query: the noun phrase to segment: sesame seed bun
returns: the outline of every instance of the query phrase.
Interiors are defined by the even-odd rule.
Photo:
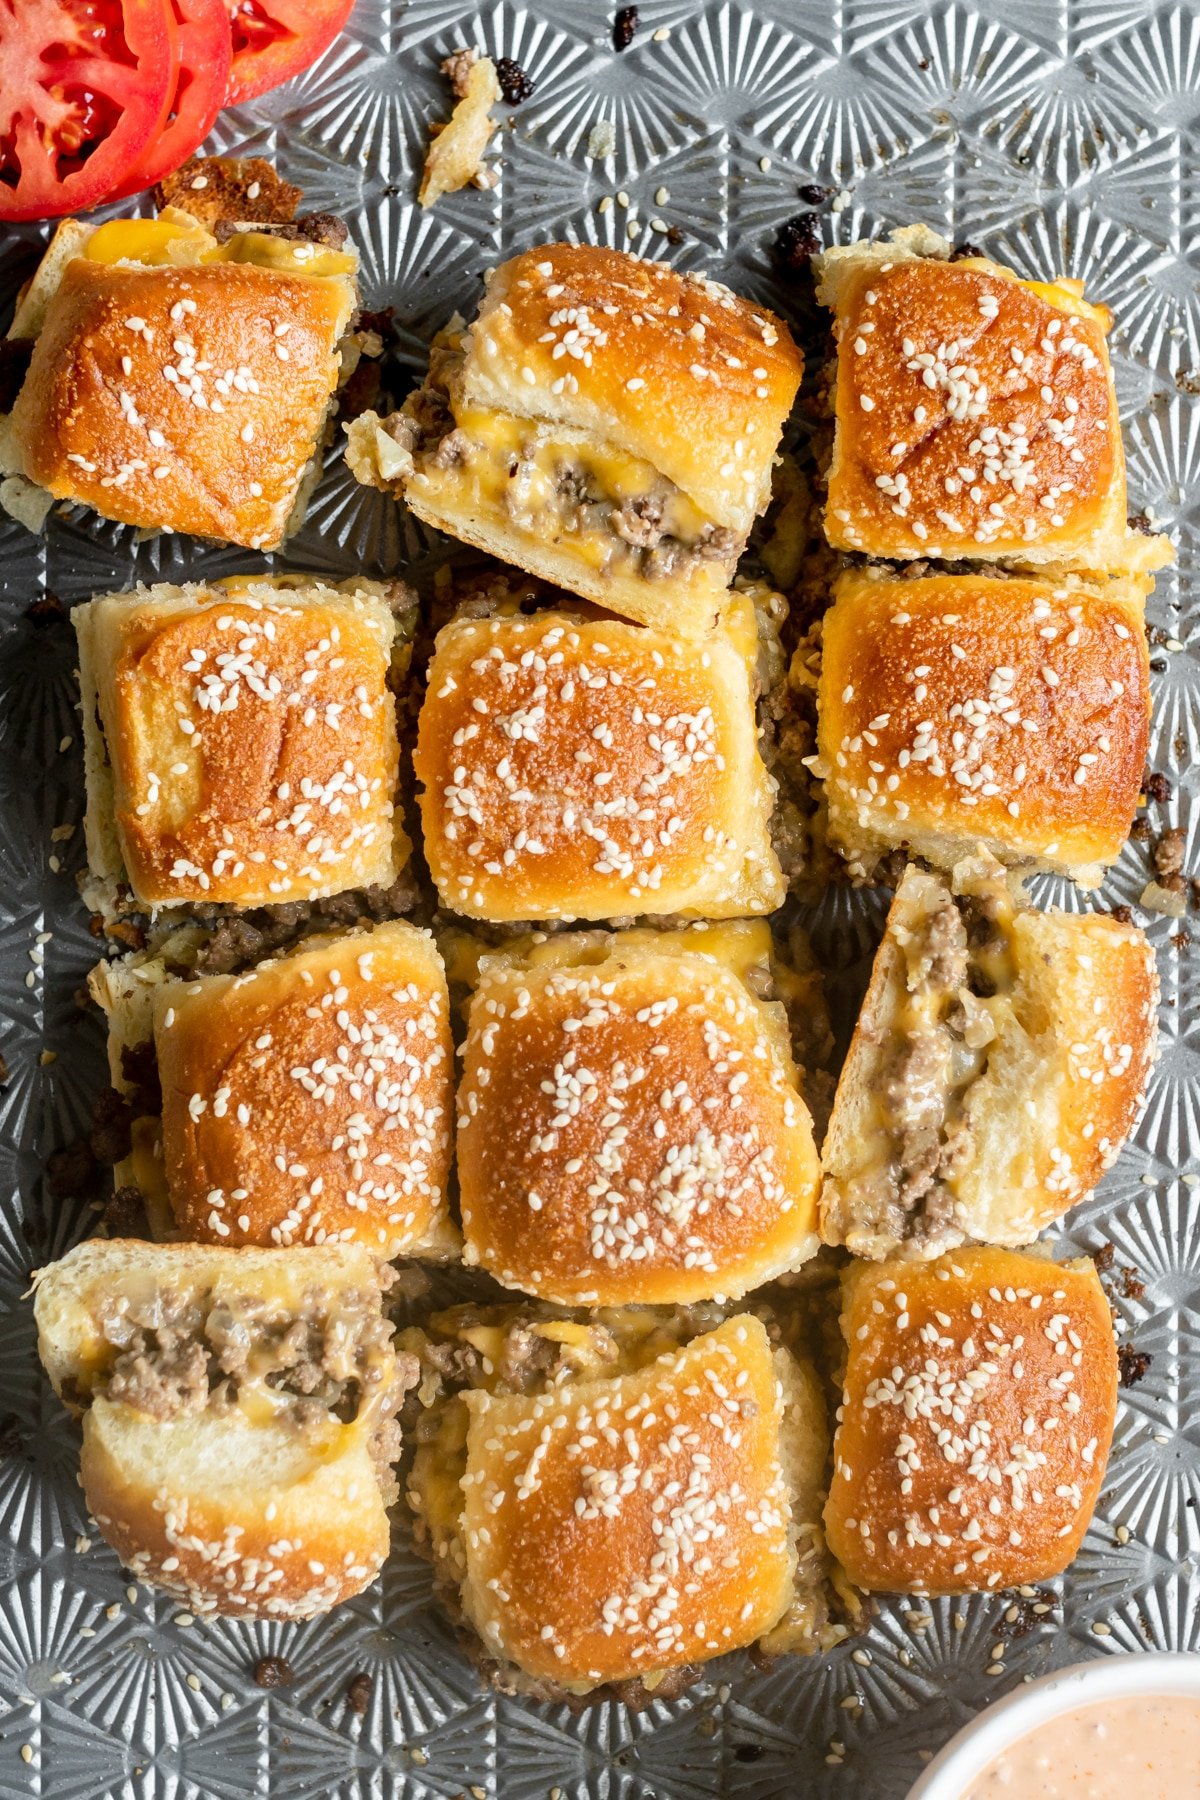
[[[899,846],[937,867],[950,868],[981,846],[1007,864],[1062,872],[1095,887],[1123,846],[1136,810],[1147,750],[1150,707],[1148,652],[1144,632],[1145,577],[1092,585],[1068,576],[1057,581],[968,575],[899,579],[858,569],[841,575],[823,623],[818,742],[830,837],[860,876],[869,876],[881,856]]]
[[[825,1239],[869,1258],[930,1257],[966,1241],[1024,1245],[1088,1194],[1115,1159],[1134,1122],[1156,1046],[1158,986],[1153,950],[1140,930],[1102,913],[1081,915],[1020,909],[993,860],[960,864],[951,878],[909,867],[897,891],[837,1092],[825,1146],[820,1228]]]
[[[1111,1314],[1093,1264],[1086,1259],[1062,1265],[997,1248],[977,1247],[923,1265],[854,1263],[843,1275],[842,1327],[847,1358],[834,1447],[834,1476],[824,1515],[828,1543],[852,1583],[865,1590],[953,1594],[1039,1582],[1057,1575],[1073,1560],[1084,1537],[1103,1481],[1117,1403],[1117,1362]]]
[[[686,1303],[715,1296],[733,1298],[802,1263],[818,1249],[815,1212],[820,1173],[809,1110],[800,1094],[782,1007],[754,996],[743,967],[771,943],[767,926],[743,923],[697,931],[563,934],[534,953],[485,957],[472,1001],[458,1099],[458,1171],[466,1261],[480,1265],[507,1286],[566,1305]]]
[[[234,1244],[359,1242],[379,1255],[448,1257],[460,1241],[446,1204],[453,1100],[453,1055],[445,974],[430,935],[398,921],[367,932],[327,937],[242,975],[165,981],[154,995],[154,1038],[161,1084],[163,1160],[175,1228],[188,1241]]]
[[[27,375],[4,430],[5,465],[50,494],[134,526],[184,532],[268,550],[282,543],[306,471],[320,440],[340,368],[338,345],[352,318],[357,290],[353,276],[288,273],[247,262],[226,261],[186,267],[88,260],[85,243],[64,266],[45,311]]]
[[[531,616],[455,619],[440,632],[430,669],[414,761],[429,866],[444,904],[463,914],[498,921],[684,912],[715,917],[766,912],[781,904],[785,889],[768,831],[774,796],[759,754],[752,680],[743,651],[728,633],[714,632],[700,646],[665,631],[555,610]]]
[[[231,1407],[218,1409],[210,1403],[164,1418],[108,1393],[127,1306],[147,1317],[163,1295],[177,1295],[210,1319],[218,1308],[258,1302],[258,1316],[290,1322],[309,1316],[336,1320],[350,1306],[379,1321],[381,1300],[375,1264],[364,1250],[347,1246],[282,1251],[211,1249],[114,1241],[85,1243],[35,1276],[39,1352],[56,1389],[83,1418],[82,1479],[86,1501],[102,1533],[137,1578],[168,1591],[196,1611],[281,1619],[310,1617],[359,1592],[375,1578],[390,1543],[385,1502],[394,1491],[380,1439],[409,1379],[382,1336],[370,1353],[356,1415],[345,1423],[332,1411],[300,1421],[290,1417],[250,1368]]]
[[[815,260],[819,299],[832,311],[837,350],[834,444],[829,472],[825,530],[832,546],[887,558],[999,559],[1100,571],[1133,571],[1157,568],[1173,558],[1169,541],[1129,529],[1120,424],[1106,336],[1111,320],[1106,309],[1086,303],[1076,281],[1030,282],[984,257],[948,261],[949,247],[922,227],[913,227],[884,244],[859,243],[828,251]]]
[[[775,1624],[791,1603],[796,1554],[790,1536],[790,1504],[780,1450],[782,1395],[767,1335],[759,1320],[741,1315],[634,1374],[530,1397],[470,1391],[462,1531],[466,1560],[461,1605],[487,1651],[533,1677],[582,1691],[700,1661],[749,1644]]]
[[[366,413],[348,425],[347,460],[359,481],[401,494],[414,514],[458,539],[623,616],[695,637],[715,625],[750,526],[769,501],[775,452],[802,375],[802,360],[783,322],[717,284],[602,247],[557,244],[529,251],[497,269],[473,326],[456,319],[434,343],[426,385],[387,421]]]
[[[395,623],[377,584],[355,584],[349,593],[314,581],[280,588],[268,581],[240,584],[234,594],[198,585],[161,586],[95,599],[73,612],[79,640],[88,801],[85,825],[90,870],[100,881],[127,882],[136,900],[151,909],[190,901],[247,907],[310,898],[395,879],[409,852],[393,814],[399,759],[395,711],[387,680]]]

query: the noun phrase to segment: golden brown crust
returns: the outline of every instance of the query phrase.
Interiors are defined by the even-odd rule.
[[[240,158],[196,155],[162,180],[155,193],[159,209],[174,205],[210,226],[222,220],[271,223],[294,220],[304,191],[284,181],[270,163],[261,157]]]
[[[194,1242],[259,1245],[353,1241],[385,1256],[451,1253],[457,1240],[446,1205],[453,1095],[453,1053],[445,975],[430,936],[402,922],[364,933],[335,937],[239,976],[170,983],[155,996],[155,1040],[163,1100],[163,1146],[172,1210],[181,1235]]]
[[[880,854],[901,845],[940,867],[951,867],[981,843],[1001,860],[1072,873],[1094,885],[1122,848],[1135,814],[1147,750],[1150,704],[1143,582],[1119,581],[1100,587],[1063,580],[999,579],[976,575],[889,579],[854,570],[841,575],[823,624],[818,743],[831,838],[862,874],[869,874]]]
[[[755,1000],[733,972],[708,956],[663,950],[616,935],[609,950],[588,963],[485,968],[472,1001],[458,1101],[458,1173],[467,1262],[478,1262],[505,1285],[565,1304],[685,1303],[718,1295],[734,1298],[813,1255],[819,1166],[809,1113],[799,1094],[787,1043],[769,1007]]]
[[[745,660],[727,637],[716,633],[699,648],[668,634],[615,621],[548,612],[534,616],[455,620],[440,633],[430,670],[415,758],[427,860],[444,903],[462,914],[501,921],[690,911],[713,917],[769,911],[783,900],[783,884],[768,832],[772,798],[757,746],[753,695]]]
[[[293,1470],[285,1452],[265,1488],[243,1475],[216,1492],[195,1491],[172,1474],[171,1434],[192,1431],[195,1427],[117,1423],[114,1408],[99,1400],[84,1418],[81,1475],[88,1508],[106,1540],[135,1578],[167,1591],[198,1614],[286,1620],[312,1618],[365,1590],[379,1573],[388,1555],[390,1532],[375,1473],[365,1450]],[[262,1454],[262,1429],[232,1424],[212,1447],[230,1472],[245,1470]],[[147,1486],[148,1467],[164,1478],[153,1488]]]
[[[787,326],[772,314],[714,282],[598,245],[550,244],[526,251],[497,270],[471,332],[472,346],[462,377],[469,403],[580,427],[653,464],[714,520],[744,534],[768,497],[772,461],[804,367]]]
[[[856,264],[853,249],[827,257],[822,292],[833,296],[838,350],[835,445],[828,480],[826,531],[833,546],[885,557],[1002,558],[1094,569],[1150,568],[1170,559],[1169,544],[1127,530],[1124,463],[1115,393],[1106,344],[1107,314],[1082,302],[1069,284],[1029,284],[983,258],[947,263],[932,257],[866,255]]]
[[[742,1315],[634,1375],[528,1398],[471,1393],[464,1523],[467,1559],[463,1606],[486,1648],[533,1676],[587,1688],[713,1657],[751,1642],[774,1624],[790,1603],[794,1559],[779,1444],[781,1401],[766,1332],[759,1321]]]
[[[848,1358],[834,1451],[835,1474],[824,1517],[828,1542],[852,1583],[866,1590],[955,1594],[1043,1581],[1071,1563],[1087,1529],[1103,1479],[1117,1401],[1117,1363],[1110,1310],[1091,1263],[1058,1266],[1045,1259],[998,1249],[973,1249],[928,1264],[854,1265],[843,1276],[843,1330]]]
[[[335,349],[354,307],[354,285],[349,279],[319,279],[233,262],[183,268],[94,263],[79,257],[67,264],[10,420],[10,439],[19,447],[23,474],[53,495],[88,505],[105,516],[145,528],[161,527],[270,550],[281,542],[303,473],[316,446],[340,367]]]
[[[394,879],[393,807],[399,759],[394,706],[386,685],[393,623],[381,601],[332,595],[251,593],[235,599],[200,588],[175,599],[108,596],[87,608],[102,724],[113,774],[113,810],[126,875],[137,899],[151,907],[199,900],[249,906],[312,896]]]

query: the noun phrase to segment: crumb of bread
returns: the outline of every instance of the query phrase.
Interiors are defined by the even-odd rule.
[[[500,98],[501,90],[493,62],[484,56],[464,64],[462,60],[475,54],[462,50],[446,60],[442,67],[450,74],[456,93],[462,92],[449,121],[436,133],[429,148],[418,198],[422,207],[429,207],[445,194],[459,190],[472,181],[481,169],[485,150],[496,127],[491,115],[491,108]]]
[[[167,206],[181,207],[210,228],[220,220],[234,220],[245,223],[285,222],[293,220],[303,197],[303,190],[284,181],[270,163],[262,158],[198,157],[192,157],[157,186],[155,198],[160,211]]]

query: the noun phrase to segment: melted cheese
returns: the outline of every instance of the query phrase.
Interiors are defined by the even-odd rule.
[[[236,233],[223,245],[199,223],[176,209],[168,209],[157,219],[119,219],[106,222],[93,230],[82,247],[82,255],[89,261],[105,264],[125,262],[146,266],[177,266],[200,263],[251,263],[284,273],[324,277],[354,273],[356,257],[302,240],[282,239],[268,232],[246,231]]]

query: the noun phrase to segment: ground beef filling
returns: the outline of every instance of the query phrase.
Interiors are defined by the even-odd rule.
[[[696,539],[686,541],[671,534],[667,521],[670,502],[679,490],[662,476],[643,494],[619,501],[601,491],[593,473],[564,456],[558,467],[553,498],[548,502],[537,458],[545,446],[534,429],[523,451],[510,459],[504,505],[516,526],[538,537],[598,533],[612,539],[612,565],[651,581],[674,577],[709,561],[733,569],[745,540],[732,529],[706,522]],[[446,388],[461,355],[440,346],[433,352],[426,384],[408,399],[403,412],[391,415],[383,424],[390,436],[428,467],[445,470],[463,466],[479,446],[454,420]]]
[[[284,1315],[255,1296],[220,1297],[162,1286],[146,1301],[113,1298],[101,1320],[105,1338],[118,1352],[98,1391],[162,1423],[209,1410],[227,1412],[236,1407],[243,1387],[253,1383],[285,1398],[277,1416],[302,1431],[330,1419],[353,1420],[384,1378],[391,1329],[372,1294],[312,1291],[304,1296],[300,1313]]]
[[[896,1239],[923,1247],[957,1239],[953,1183],[972,1152],[971,1128],[964,1107],[967,1090],[986,1066],[986,1051],[996,1029],[983,999],[994,990],[986,969],[996,934],[986,901],[973,906],[946,895],[906,946],[906,1026],[896,1033],[892,1056],[882,1071],[878,1104],[892,1147],[885,1175],[873,1184],[876,1209],[872,1227]]]

